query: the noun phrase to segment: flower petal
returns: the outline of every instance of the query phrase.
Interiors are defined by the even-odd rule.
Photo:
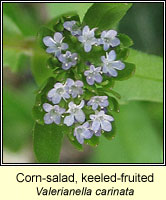
[[[78,94],[76,93],[78,92],[73,91],[72,94],[72,98],[76,98]]]
[[[72,87],[70,86],[74,85],[75,82],[73,82],[75,81],[70,78],[67,78],[66,83],[67,86]]]
[[[90,119],[94,120],[95,119],[95,115],[91,114],[90,117]]]
[[[60,54],[58,57],[59,61],[63,63],[64,63],[66,59],[65,60],[65,55],[64,54]]]
[[[84,139],[82,135],[80,134],[76,134],[76,138],[79,143],[82,144],[84,143]]]
[[[64,86],[62,85],[64,84],[57,82],[59,83],[54,84],[54,88],[56,89]]]
[[[66,70],[70,69],[72,65],[70,64],[72,63],[63,63],[62,65],[62,69]]]
[[[108,115],[104,115],[104,119],[108,120],[109,121],[114,121],[114,118],[112,116]]]
[[[61,116],[60,115],[56,115],[55,117],[54,115],[54,123],[56,124],[60,124],[61,120]]]
[[[92,123],[92,130],[96,132],[100,129],[100,121],[96,119],[96,121],[95,119]]]
[[[47,53],[56,53],[57,51],[57,47],[55,46],[51,46],[53,47],[48,47],[46,50]]]
[[[87,82],[89,85],[93,85],[94,83],[94,79],[93,78],[88,76],[89,77],[86,77]]]
[[[89,122],[85,122],[82,126],[85,128],[88,128],[89,126]]]
[[[65,99],[69,99],[70,97],[70,95],[66,92],[61,96]]]
[[[99,104],[101,105],[99,106],[103,107],[107,107],[109,104],[108,100],[105,100]]]
[[[85,103],[84,99],[83,101],[82,99],[81,102],[78,107],[80,108],[80,109],[84,107]]]
[[[62,43],[61,45],[61,49],[64,50],[68,49],[68,44],[66,43]]]
[[[103,49],[106,51],[109,49],[110,45],[108,43],[104,43],[104,45]]]
[[[92,106],[92,109],[95,110],[98,108],[98,104],[96,103],[95,102]]]
[[[48,46],[55,46],[55,42],[52,37],[48,36],[47,36],[43,38],[43,42],[46,46],[50,47]]]
[[[60,48],[59,50],[58,48],[54,55],[56,57],[60,56],[61,52]]]
[[[78,39],[81,43],[82,42],[84,41],[84,37],[83,36],[79,36]]]
[[[68,105],[69,108],[72,108],[75,104],[72,102],[71,101]]]
[[[43,105],[43,109],[47,112],[50,112],[53,108],[53,106],[52,105],[48,103],[44,103]]]
[[[107,32],[105,31],[104,30],[101,34],[101,37],[104,38]]]
[[[112,67],[119,70],[123,70],[125,68],[125,64],[120,61],[116,61],[112,62]]]
[[[77,59],[78,55],[77,53],[73,53],[71,56],[72,59],[75,60]]]
[[[111,50],[108,55],[109,62],[110,61],[114,61],[116,58],[116,54],[114,50]]]
[[[105,56],[101,56],[101,60],[104,64],[106,60]]]
[[[76,22],[74,21],[66,21],[66,23],[65,21],[63,25],[64,27],[64,28],[70,31],[71,31],[72,27]]]
[[[83,82],[79,80],[78,80],[76,81],[75,82],[76,86],[79,87],[83,87]]]
[[[101,127],[103,130],[108,132],[112,130],[112,126],[110,122],[106,120],[101,120]]]
[[[44,120],[45,124],[51,124],[53,122],[53,118],[51,117],[50,113],[46,113],[44,116]]]
[[[95,71],[96,67],[95,69],[94,65],[90,65],[90,71],[93,71],[91,72]]]
[[[75,114],[75,118],[78,122],[83,123],[85,120],[85,115],[83,111],[82,110],[78,110]]]
[[[56,93],[52,98],[51,100],[54,104],[58,104],[61,100],[61,96],[60,95]]]
[[[66,110],[63,108],[59,107],[59,113],[61,114],[65,113]]]
[[[101,67],[97,67],[96,70],[96,72],[101,72]]]
[[[82,33],[83,33],[84,36],[86,34],[89,33],[90,30],[88,26],[85,26],[83,29]]]
[[[102,77],[100,74],[98,74],[95,76],[95,80],[97,83],[101,83],[103,78]]]
[[[49,97],[47,98],[52,98],[56,93],[56,89],[54,88],[50,90],[47,95]]]
[[[85,42],[84,47],[85,52],[90,52],[92,47],[91,44],[86,43]]]
[[[117,38],[115,38],[110,41],[112,47],[118,46],[120,44],[120,40]]]
[[[71,126],[74,122],[74,115],[68,115],[70,116],[66,116],[64,119],[64,124],[68,125],[66,126]]]
[[[61,33],[57,32],[54,34],[54,38],[55,42],[60,43],[61,43],[63,37]]]
[[[87,76],[88,76],[90,71],[89,70],[85,70],[87,71],[84,71],[84,75]]]
[[[109,76],[110,75],[114,77],[116,77],[118,74],[116,70],[112,67],[108,69]]]
[[[117,31],[113,30],[108,30],[110,31],[107,31],[106,37],[114,38],[117,34]]]
[[[91,106],[92,104],[92,100],[89,100],[87,103],[88,106]]]
[[[93,133],[89,130],[85,130],[83,133],[84,138],[86,139],[90,139],[93,135]]]

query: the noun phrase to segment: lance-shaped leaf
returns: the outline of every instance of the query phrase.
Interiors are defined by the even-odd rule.
[[[95,3],[94,5],[89,8],[83,20],[84,23],[89,25],[90,28],[92,28],[96,27],[100,30],[111,29],[115,28],[118,24],[119,22],[126,13],[127,11],[132,5],[131,3]]]

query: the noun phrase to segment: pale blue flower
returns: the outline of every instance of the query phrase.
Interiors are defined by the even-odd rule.
[[[117,46],[120,44],[120,40],[117,38],[116,37],[117,35],[117,31],[113,30],[108,30],[110,31],[103,31],[101,34],[101,38],[98,40],[99,44],[103,44],[104,50],[107,51],[111,45],[112,48],[113,47]]]
[[[62,66],[63,69],[66,70],[67,70],[73,66],[75,66],[77,62],[78,57],[77,53],[73,53],[73,54],[69,51],[68,51],[64,54],[60,54],[58,57],[59,61],[63,63]]]
[[[70,102],[68,106],[69,106],[69,108],[67,112],[65,112],[70,114],[70,115],[65,117],[64,122],[64,124],[68,125],[66,126],[71,126],[75,121],[76,120],[78,122],[83,123],[85,120],[85,115],[83,111],[82,110],[83,106],[84,108],[84,100],[82,100],[80,104],[81,105],[77,105],[72,102]]]
[[[84,139],[89,139],[93,136],[93,132],[89,130],[89,123],[87,122],[86,121],[83,125],[79,126],[76,127],[74,131],[74,135],[79,143],[82,144],[84,143]]]
[[[95,68],[94,65],[91,65],[90,68],[90,70],[86,70],[84,73],[84,74],[86,77],[87,82],[89,85],[93,85],[95,82],[100,83],[102,82],[102,77],[100,73],[101,73],[101,67],[99,67]]]
[[[54,122],[56,124],[60,124],[61,120],[61,116],[65,111],[65,109],[60,107],[57,105],[52,106],[51,104],[45,103],[43,105],[43,109],[47,112],[44,116],[44,120],[45,124],[50,124]]]
[[[91,98],[90,101],[88,101],[87,105],[90,106],[92,106],[92,109],[95,110],[98,108],[99,105],[101,108],[107,107],[109,105],[108,98],[107,96],[95,96]]]
[[[76,21],[72,20],[74,21],[68,21],[64,22],[64,24],[63,25],[66,30],[70,31],[72,35],[77,36],[81,35],[81,30],[79,26],[78,28],[78,24],[77,26]]]
[[[58,32],[55,33],[53,38],[49,36],[47,36],[43,38],[43,42],[48,48],[46,50],[47,53],[54,53],[54,55],[55,57],[60,55],[62,50],[66,50],[68,48],[68,44],[64,43],[62,43],[63,39],[64,39],[62,34]]]
[[[91,128],[94,132],[98,132],[101,129],[108,132],[112,130],[112,126],[110,122],[115,120],[114,119],[112,116],[108,115],[107,116],[103,110],[99,112],[97,110],[95,114],[96,115],[90,115],[90,119],[92,120],[92,128]]]
[[[54,104],[58,104],[61,100],[63,98],[65,100],[70,98],[70,96],[67,91],[68,91],[68,87],[67,86],[62,84],[63,83],[57,83],[53,86],[55,87],[49,91],[47,95],[48,99],[54,103]]]
[[[97,43],[97,40],[94,36],[95,33],[93,32],[97,29],[95,28],[94,27],[91,31],[88,26],[86,26],[83,28],[82,35],[78,37],[78,39],[82,44],[83,42],[85,52],[90,52],[92,48],[92,44],[93,45]]]
[[[68,78],[66,82],[66,86],[68,86],[69,90],[68,91],[70,95],[71,93],[72,97],[72,98],[76,98],[78,96],[83,94],[83,88],[82,90],[83,84],[83,82],[79,80],[75,81],[69,78]]]
[[[116,57],[116,54],[114,50],[111,50],[108,55],[106,52],[106,57],[104,56],[101,57],[101,59],[103,63],[103,71],[102,69],[103,73],[104,73],[110,76],[116,77],[118,74],[119,73],[115,70],[123,70],[125,68],[125,64],[123,63],[119,60],[115,61]]]

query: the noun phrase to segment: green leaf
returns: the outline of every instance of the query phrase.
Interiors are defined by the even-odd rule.
[[[104,91],[104,93],[111,97],[112,97],[113,94],[116,98],[121,99],[121,95],[115,91],[111,89],[109,90]]]
[[[91,158],[92,159],[86,162],[95,163],[161,163],[162,161],[161,155],[163,151],[162,144],[162,134],[155,129],[154,122],[149,118],[152,114],[152,109],[149,115],[146,110],[146,105],[144,106],[139,102],[131,102],[127,105],[121,105],[121,112],[115,115],[116,129],[116,136],[111,142],[106,140],[103,136],[100,139],[100,145],[94,149],[94,153]],[[159,114],[162,116],[162,113]]]
[[[157,102],[162,102],[163,100],[163,60],[161,57],[153,55],[149,55],[145,53],[132,49],[131,48],[130,54],[127,60],[127,62],[135,63],[136,67],[136,71],[134,76],[130,79],[123,82],[116,82],[114,89],[116,91],[121,94],[121,99],[120,103],[124,103],[131,100],[141,100]]]
[[[87,10],[92,4],[93,3],[52,3],[48,3],[47,5],[46,3],[46,8],[47,8],[50,19],[66,13],[71,12],[75,12],[80,16],[81,20],[82,20]]]
[[[118,101],[113,97],[108,97],[109,104],[108,109],[109,113],[111,111],[119,112],[120,111],[120,107]]]
[[[125,47],[129,47],[133,45],[133,43],[132,39],[128,36],[124,34],[119,33],[118,35],[118,39],[119,37],[121,44],[120,42],[121,47],[123,45]]]
[[[117,56],[116,60],[121,60],[122,62],[126,60],[128,58],[130,51],[130,50],[131,49],[127,48],[116,47],[116,52]]]
[[[119,22],[126,13],[127,11],[132,5],[131,3],[94,3],[94,5],[89,8],[83,20],[85,24],[88,24],[90,28],[92,28],[96,27],[100,30],[111,29],[115,28],[118,24]]]
[[[36,157],[39,163],[57,163],[59,160],[61,147],[64,133],[64,127],[62,126],[58,126],[54,124],[48,125],[41,125],[37,123],[36,123],[34,127],[34,149]]]

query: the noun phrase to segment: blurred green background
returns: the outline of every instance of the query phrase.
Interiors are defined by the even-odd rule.
[[[93,3],[73,3],[57,3],[3,3],[3,66],[3,141],[4,147],[3,158],[3,162],[10,163],[29,163],[36,162],[33,151],[32,130],[34,122],[32,116],[32,107],[34,103],[35,93],[37,86],[33,78],[31,71],[31,63],[34,49],[35,37],[40,26],[46,23],[54,17],[69,11],[76,10],[82,19],[85,11]],[[85,152],[76,151],[66,138],[62,149],[60,162],[65,163],[156,163],[163,163],[163,107],[162,103],[138,101],[131,101],[126,104],[120,106],[120,113],[115,115],[117,131],[116,137],[111,141],[107,141],[103,136],[99,146],[94,148],[85,145]],[[133,39],[134,43],[133,48],[148,53],[163,56],[163,3],[134,3],[132,7],[121,21],[119,25],[118,31],[127,34]]]

